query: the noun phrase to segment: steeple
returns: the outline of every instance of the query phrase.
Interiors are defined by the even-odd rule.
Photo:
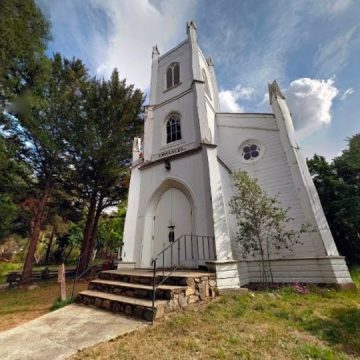
[[[188,21],[187,21],[186,25],[187,29],[187,33],[189,36],[189,32],[192,31],[196,32],[197,29],[196,26],[195,22],[192,20]]]
[[[157,81],[158,65],[158,61],[160,53],[157,45],[154,45],[152,51],[152,65],[151,76],[150,95],[150,105],[154,105],[156,101],[156,89]]]
[[[153,58],[159,56],[160,54],[160,52],[159,52],[157,44],[154,46],[153,47],[152,52],[152,56]]]
[[[272,105],[273,101],[274,98],[278,98],[285,99],[285,97],[282,93],[275,79],[271,84],[269,82],[268,86],[269,96],[270,105]]]
[[[291,116],[285,97],[281,91],[275,79],[271,84],[268,84],[269,94],[269,101],[277,121],[282,138],[287,140],[293,148],[298,148],[298,146],[295,137],[295,133],[293,123]],[[285,148],[288,144],[286,142]]]

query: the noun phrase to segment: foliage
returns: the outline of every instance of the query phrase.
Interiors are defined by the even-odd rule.
[[[27,231],[23,228],[28,226],[26,214],[20,206],[22,201],[28,194],[33,185],[32,182],[30,170],[26,162],[17,156],[17,152],[19,148],[19,144],[4,137],[2,137],[0,132],[0,219],[2,219],[0,226],[0,243],[5,240],[6,236],[11,233],[23,233]]]
[[[0,225],[0,240],[6,238],[4,237],[10,233],[12,228],[12,224],[15,219],[17,215],[17,208],[8,195],[3,194],[5,195],[0,194],[0,220],[1,218]]]
[[[292,218],[288,216],[288,209],[283,209],[279,200],[276,196],[272,197],[262,190],[258,184],[256,179],[251,179],[245,171],[238,171],[233,174],[235,193],[229,203],[231,213],[235,215],[238,227],[237,237],[244,257],[251,257],[260,261],[260,271],[262,282],[267,286],[273,279],[270,260],[274,255],[279,254],[283,250],[293,251],[293,246],[299,242],[300,233],[306,230],[304,228],[297,231],[290,228]]]
[[[97,249],[103,250],[106,254],[110,254],[118,251],[123,242],[123,235],[124,225],[125,221],[126,209],[123,204],[125,201],[119,205],[117,213],[105,214],[101,217],[99,225],[99,229],[97,233]]]
[[[8,117],[8,137],[16,138],[22,145],[20,150],[21,156],[31,168],[36,178],[36,184],[33,195],[23,203],[33,213],[33,221],[32,232],[23,272],[23,282],[29,281],[40,233],[46,213],[48,201],[56,188],[61,185],[69,166],[67,159],[65,135],[69,123],[79,114],[81,99],[78,93],[87,76],[86,70],[80,60],[69,61],[56,54],[51,62],[50,73],[46,81],[37,93],[38,102],[31,104],[29,109],[20,112],[16,111]]]
[[[79,249],[83,238],[83,222],[76,223],[70,222],[67,225],[67,231],[57,237],[56,241],[57,247],[53,254],[54,259],[55,263],[61,264],[62,262],[67,263],[70,255],[75,248]],[[65,252],[68,248],[67,253]]]
[[[82,116],[77,117],[74,122],[69,124],[67,141],[69,142],[72,161],[74,167],[72,184],[80,198],[89,200],[95,195],[98,201],[102,199],[100,206],[104,209],[110,206],[116,206],[126,193],[126,189],[122,185],[128,176],[127,166],[131,157],[131,153],[133,137],[140,133],[142,124],[141,111],[142,113],[143,93],[139,90],[134,90],[132,85],[128,86],[125,80],[120,81],[118,71],[115,69],[109,81],[92,79],[84,91],[84,106],[82,110]]]
[[[322,206],[340,254],[344,255],[350,263],[360,263],[360,133],[348,139],[349,143],[348,149],[344,150],[342,154],[329,163],[323,156],[316,155],[308,161],[308,166],[321,201]]]
[[[49,24],[33,0],[2,0],[0,3],[0,76],[0,118],[3,112],[4,106],[9,105],[10,101],[30,90],[43,81],[47,65],[47,60],[45,53],[47,43],[50,38],[50,28]]]
[[[117,205],[120,200],[124,199],[127,193],[126,183],[129,175],[127,167],[131,158],[131,153],[133,137],[140,133],[142,124],[142,111],[143,95],[140,90],[134,90],[132,85],[127,85],[125,80],[120,81],[118,71],[114,70],[109,81],[92,79],[84,90],[84,103],[81,114],[69,125],[67,141],[69,145],[69,153],[72,158],[71,162],[73,170],[68,182],[68,188],[73,189],[79,198],[88,204],[88,209],[81,252],[82,256],[79,267],[80,271],[84,271],[90,261],[94,249],[99,220],[103,210],[111,206]]]
[[[79,59],[67,60],[57,53],[50,59],[45,54],[51,27],[33,0],[2,0],[0,4],[0,31],[2,35],[0,41],[0,215],[3,220],[0,231],[0,241],[6,236],[16,232],[24,236],[31,235],[23,271],[23,281],[29,280],[34,259],[44,255],[45,263],[56,253],[61,259],[70,255],[71,251],[80,245],[80,230],[83,230],[82,240],[83,266],[87,263],[94,248],[99,220],[104,209],[116,205],[126,196],[129,173],[127,167],[130,161],[133,137],[140,134],[142,126],[142,106],[144,98],[142,92],[119,78],[118,71],[114,70],[109,80],[90,79],[87,70]],[[103,220],[98,243],[111,250],[121,242],[121,221]],[[84,207],[88,211],[84,220]],[[66,231],[59,230],[62,225]],[[54,244],[58,245],[54,253]]]
[[[57,310],[63,307],[75,302],[75,298],[70,298],[69,296],[69,298],[65,300],[61,300],[60,298],[56,299],[52,306],[50,308],[51,311]]]

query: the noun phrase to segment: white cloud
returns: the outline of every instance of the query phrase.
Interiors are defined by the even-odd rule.
[[[186,21],[194,16],[196,5],[193,1],[187,0],[178,1],[126,0],[119,1],[115,0],[91,0],[92,5],[105,12],[111,22],[110,31],[94,49],[94,55],[97,59],[97,71],[99,75],[109,76],[114,67],[117,67],[121,76],[142,89],[148,88],[150,82],[151,54],[152,46],[158,44],[159,50],[164,52],[186,37],[185,28]]]
[[[344,101],[342,100],[344,100],[350,95],[354,93],[354,89],[352,88],[348,88],[347,90],[343,92],[340,98],[340,100]]]
[[[291,84],[286,93],[287,100],[291,111],[295,128],[299,137],[305,137],[321,127],[330,123],[332,119],[331,109],[333,102],[339,91],[334,84],[334,79],[321,80],[306,78],[300,78],[290,83]]]
[[[246,87],[239,84],[232,90],[235,95],[237,99],[247,99],[245,100],[251,99],[254,95],[255,90],[251,87]]]
[[[234,93],[230,90],[224,90],[219,92],[219,98],[221,111],[226,112],[243,112],[244,110],[237,102],[237,100],[234,95]]]
[[[247,100],[251,99],[254,95],[255,90],[251,87],[245,87],[240,84],[231,90],[224,90],[220,91],[219,96],[221,110],[225,112],[244,112],[244,108],[239,104],[239,100]]]
[[[160,52],[164,52],[168,50],[186,37],[186,21],[195,17],[197,3],[191,0],[178,1],[174,0],[90,0],[83,1],[65,0],[58,1],[48,0],[36,0],[46,14],[50,17],[53,27],[54,41],[64,54],[69,57],[76,56],[84,60],[94,74],[107,78],[115,67],[118,68],[121,78],[126,78],[128,83],[132,83],[144,90],[149,89],[150,81],[151,59],[152,46],[158,45]]]

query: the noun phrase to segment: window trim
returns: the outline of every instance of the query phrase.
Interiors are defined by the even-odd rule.
[[[172,62],[167,68],[165,74],[165,91],[173,88],[180,85],[181,84],[181,80],[180,63],[178,62]],[[179,73],[178,76],[178,81],[179,82],[175,83],[175,69],[177,65]],[[170,69],[171,71],[171,84],[172,85],[168,86],[168,73]]]
[[[181,116],[180,114],[176,112],[171,112],[166,118],[164,124],[164,130],[163,145],[166,146],[170,146],[176,143],[178,143],[182,141],[183,140],[182,125]],[[179,133],[180,137],[175,140],[168,142],[168,124],[172,117],[176,117],[178,121],[179,129]],[[175,136],[177,132],[178,131],[175,131]]]
[[[238,150],[240,157],[240,161],[244,164],[252,164],[256,163],[264,157],[265,151],[266,150],[264,145],[261,141],[254,139],[248,139],[244,141],[243,141],[239,147]],[[258,149],[259,154],[256,158],[251,157],[250,159],[245,159],[244,156],[244,152],[243,150],[246,145],[256,145]]]

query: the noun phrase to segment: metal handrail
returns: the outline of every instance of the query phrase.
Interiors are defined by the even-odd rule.
[[[73,299],[76,285],[77,281],[83,277],[86,274],[94,267],[98,265],[94,264],[93,264],[89,266],[79,275],[78,274],[79,266],[81,258],[85,255],[85,254],[78,256],[77,262],[75,274],[73,282],[73,284],[71,296],[71,300]]]
[[[189,237],[191,242],[191,259],[194,260],[194,239],[196,239],[196,252],[197,260],[206,260],[205,251],[205,244],[204,239],[207,239],[208,260],[212,259],[216,260],[215,245],[215,240],[214,236],[200,235],[195,235],[191,234],[189,235],[183,235],[179,236],[176,240],[172,242],[156,255],[156,257],[152,259],[153,273],[152,315],[152,323],[154,323],[155,317],[155,308],[156,294],[157,288],[161,285],[180,267],[181,253],[181,239],[184,239],[184,260],[187,261],[187,244],[186,246],[187,237]],[[171,254],[171,266],[166,276],[165,275],[165,252],[170,249]],[[160,258],[162,258],[163,271],[162,272],[162,280],[158,283],[156,283],[157,271],[157,263]],[[177,246],[177,263],[173,266],[173,250],[175,243]],[[200,258],[199,238],[202,240],[202,253],[203,257]],[[210,240],[212,240],[212,258],[210,251]]]

